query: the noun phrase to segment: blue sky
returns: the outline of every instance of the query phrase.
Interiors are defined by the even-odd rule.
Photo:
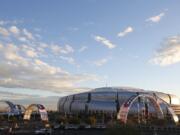
[[[149,1],[141,0],[85,0],[70,0],[44,1],[40,0],[36,1],[26,1],[22,0],[18,1],[5,0],[7,1],[1,1],[0,8],[0,73],[0,86],[1,91],[9,91],[17,93],[24,93],[36,95],[41,95],[43,90],[43,95],[56,95],[82,91],[91,88],[109,86],[128,86],[173,93],[180,96],[180,85],[179,81],[180,71],[180,19],[179,15],[180,11],[179,7],[180,3],[178,0],[171,1],[153,0]]]

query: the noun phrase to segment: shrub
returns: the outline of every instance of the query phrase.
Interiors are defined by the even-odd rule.
[[[120,124],[116,122],[116,123],[107,129],[105,135],[140,135],[140,131],[136,128],[132,126],[128,125]]]

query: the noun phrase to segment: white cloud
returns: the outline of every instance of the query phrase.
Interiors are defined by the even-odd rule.
[[[28,42],[27,38],[25,37],[18,37],[18,40],[22,42]]]
[[[31,58],[38,57],[38,53],[35,49],[31,47],[26,45],[22,45],[21,50],[22,48],[22,50],[26,56]],[[37,49],[38,51],[38,48]]]
[[[36,57],[37,57],[37,53],[36,52],[32,50],[28,50],[27,52],[26,50],[26,55],[29,57],[33,57],[31,58]]]
[[[23,31],[24,35],[30,40],[34,40],[34,38],[31,32],[30,32],[26,29],[24,27]]]
[[[64,47],[63,51],[65,54],[69,53],[73,53],[74,52],[74,48],[73,50],[72,46],[68,45],[65,45],[65,49]]]
[[[96,41],[101,43],[110,49],[112,49],[116,47],[116,45],[114,44],[109,40],[104,37],[100,36],[95,36],[94,38]]]
[[[57,55],[61,53],[61,49],[63,49],[58,45],[51,45],[51,49],[53,53]]]
[[[70,45],[66,45],[63,47],[59,45],[51,45],[50,48],[54,54],[58,55],[61,54],[67,54],[75,52],[74,51],[74,50]]]
[[[98,60],[93,63],[97,66],[102,66],[107,63],[109,59],[108,58],[104,58],[99,60]]]
[[[3,46],[0,42],[0,51],[3,47]]]
[[[9,24],[14,25],[21,24],[25,21],[23,20],[0,20],[0,25],[5,25]]]
[[[20,29],[15,26],[11,26],[9,29],[10,32],[16,35],[18,35],[20,33]]]
[[[22,29],[20,29],[16,26],[13,26],[9,27],[9,29],[4,28],[6,27],[0,27],[0,35],[6,36],[6,37],[10,35],[14,35],[14,37],[18,40],[22,42],[27,43],[31,40],[34,40],[35,39],[32,33],[30,32],[26,29],[25,28],[21,30]]]
[[[58,66],[53,66],[46,62],[38,58],[37,58],[35,53],[36,47],[31,47],[23,45],[8,44],[2,43],[4,44],[0,44],[0,86],[2,87],[15,88],[24,88],[37,89],[54,91],[69,90],[67,89],[73,90],[76,86],[76,85],[85,81],[94,81],[98,80],[96,75],[88,74],[72,74]],[[73,60],[69,58],[69,62],[73,62]],[[34,51],[33,53],[28,51]],[[26,51],[27,55],[24,55]]]
[[[128,27],[122,31],[123,32],[118,33],[118,37],[123,37],[127,35],[129,33],[133,32],[133,28],[130,26]]]
[[[26,99],[32,96],[29,95],[23,94],[21,94],[15,93],[3,91],[0,91],[0,99],[3,100],[13,100],[22,99]],[[2,89],[2,88],[1,87],[1,89]]]
[[[82,46],[79,50],[79,52],[83,52],[89,48],[86,46]]]
[[[82,82],[95,81],[99,80],[97,75],[80,73],[81,74],[73,74],[65,69],[63,69],[56,63],[52,60],[56,60],[59,58],[71,64],[78,66],[73,57],[68,56],[75,51],[72,46],[68,45],[69,44],[63,45],[57,45],[49,44],[39,41],[37,37],[31,43],[30,40],[34,39],[36,33],[32,33],[25,29],[20,29],[19,27],[10,25],[11,27],[8,26],[8,29],[0,27],[0,34],[4,36],[8,36],[8,40],[4,40],[0,41],[0,87],[15,88],[22,88],[35,89],[55,91],[68,90],[72,91],[77,90],[75,91],[81,90],[78,85],[82,83]],[[86,49],[84,46],[81,50],[82,51]],[[56,65],[56,66],[49,64],[51,63]]]
[[[60,60],[61,59],[68,62],[70,64],[75,64],[75,62],[74,58],[70,57],[60,56]]]
[[[20,29],[16,26],[10,26],[12,27],[8,27],[10,28],[8,29],[1,27],[0,28],[0,34],[7,37],[7,36],[11,35],[15,35],[13,36],[18,40],[22,42],[27,43],[31,40],[35,40],[35,38],[31,32],[30,32],[26,29],[25,28],[21,30],[22,29]],[[35,35],[37,35],[36,33]]]
[[[1,55],[0,56],[1,56],[3,60],[1,61],[6,60],[10,63],[13,62],[16,66],[16,64],[20,64],[24,66],[28,66],[28,62],[24,57],[20,56],[19,52],[19,48],[13,44],[6,44],[8,45],[4,46],[3,47],[0,51],[1,51]]]
[[[43,42],[41,42],[40,41],[39,46],[43,48],[47,48],[48,46],[49,45]]]
[[[35,34],[34,36],[39,39],[42,39],[42,36],[39,34]]]
[[[164,41],[163,45],[160,49],[156,51],[155,57],[151,60],[150,61],[161,66],[167,66],[172,64],[179,63],[180,61],[180,36],[173,36],[171,37],[170,37]]]
[[[162,18],[164,15],[165,17],[165,13],[163,12],[158,15],[154,16],[153,16],[145,20],[148,22],[158,23]]]
[[[0,34],[4,36],[9,36],[9,34],[8,30],[2,27],[0,27]]]

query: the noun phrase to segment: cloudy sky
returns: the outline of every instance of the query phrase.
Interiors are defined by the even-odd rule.
[[[109,86],[127,86],[167,92],[176,94],[180,96],[180,19],[179,15],[180,11],[180,0],[153,0],[149,1],[145,0],[78,0],[56,0],[52,1],[36,0],[27,1],[21,0],[17,1],[3,0],[0,5],[0,91],[7,97],[9,93],[13,93],[18,97],[26,97],[27,95],[54,96],[60,96],[76,92],[86,91],[90,88]]]

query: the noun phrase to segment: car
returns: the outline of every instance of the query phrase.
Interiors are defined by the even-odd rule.
[[[60,128],[60,124],[56,124],[55,126],[54,124],[54,129],[59,129]]]
[[[91,127],[91,125],[87,125],[86,124],[85,129],[90,129]]]
[[[107,127],[103,124],[98,124],[94,127],[97,129],[105,129]]]
[[[69,124],[65,126],[65,129],[79,129],[79,126],[77,125],[71,124]]]
[[[42,135],[49,134],[50,135],[52,131],[50,130],[52,129],[41,128],[43,129],[39,129],[35,131],[35,134],[38,135]]]

